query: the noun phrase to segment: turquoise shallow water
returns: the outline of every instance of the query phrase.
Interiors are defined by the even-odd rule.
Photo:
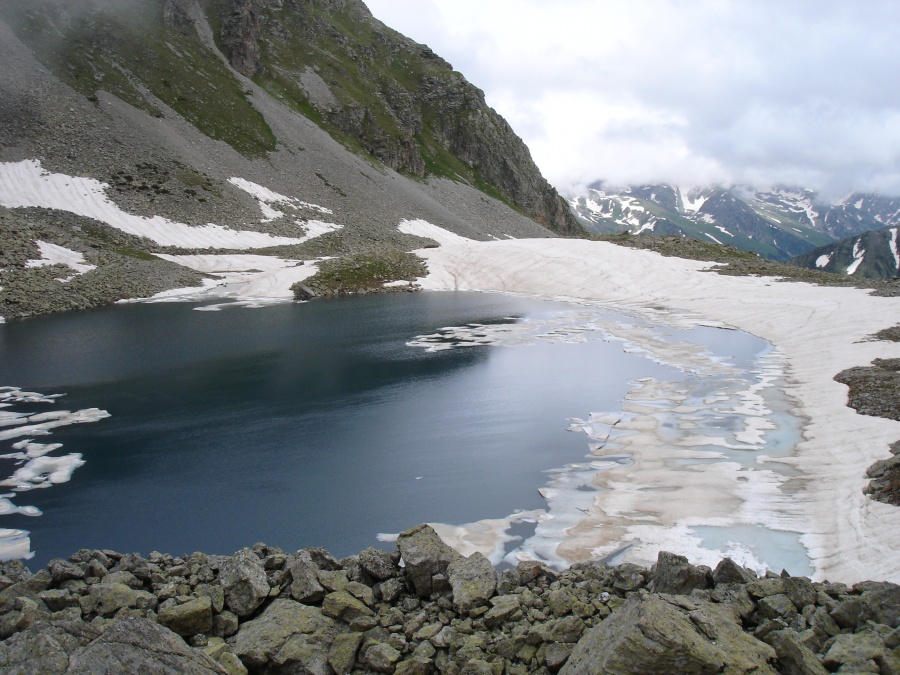
[[[546,506],[537,490],[548,481],[548,471],[583,461],[587,448],[584,435],[568,433],[569,419],[618,408],[635,377],[677,382],[692,375],[627,350],[616,340],[559,336],[509,348],[492,345],[430,350],[409,342],[449,326],[494,326],[558,320],[573,310],[570,305],[503,295],[422,292],[216,312],[196,312],[184,304],[129,305],[0,325],[0,383],[50,395],[65,394],[49,403],[20,403],[7,410],[26,412],[96,408],[109,412],[108,419],[58,428],[35,441],[64,444],[48,457],[79,453],[83,462],[66,482],[9,494],[13,505],[34,507],[41,515],[7,514],[0,519],[0,527],[29,531],[33,567],[83,547],[136,551],[229,553],[260,540],[287,549],[322,545],[341,557],[378,544],[377,533],[398,532],[420,522],[466,523]],[[696,339],[720,358],[748,365],[766,346],[762,341],[742,333],[702,328],[670,332],[669,339]],[[11,475],[24,460],[7,457],[0,469]],[[0,453],[11,453],[15,439],[0,441]]]

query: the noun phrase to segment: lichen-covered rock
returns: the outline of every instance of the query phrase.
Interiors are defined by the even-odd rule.
[[[88,595],[81,597],[81,607],[84,614],[94,613],[102,617],[112,617],[120,610],[124,608],[143,610],[155,610],[158,604],[158,598],[150,592],[136,590],[120,583],[101,583],[89,587]]]
[[[828,672],[810,649],[803,644],[796,632],[789,630],[772,632],[765,640],[774,647],[783,671],[791,674],[804,675],[826,675]]]
[[[262,562],[250,549],[245,548],[225,561],[219,580],[225,591],[226,602],[231,611],[239,617],[243,617],[252,614],[263,602],[268,596],[270,588]]]
[[[445,574],[450,563],[463,557],[460,554],[443,542],[434,530],[425,523],[400,533],[397,542],[405,567],[407,580],[412,586],[415,593],[420,597],[430,597],[433,591],[433,576]]]
[[[400,572],[399,566],[395,564],[388,552],[370,547],[360,552],[358,559],[362,568],[375,579],[379,581],[383,581],[397,576]]]
[[[322,604],[322,611],[326,616],[349,623],[363,616],[373,616],[374,612],[361,601],[346,591],[338,591],[327,595]]]
[[[647,599],[633,598],[620,610],[594,628],[581,639],[561,672],[567,675],[592,674],[628,675],[671,674],[753,673],[757,675],[776,672],[769,663],[776,656],[772,647],[744,633],[736,615],[725,606],[707,602],[698,602],[698,609],[690,612],[652,594]]]
[[[222,675],[227,671],[201,651],[190,647],[175,633],[151,620],[139,618],[127,618],[113,622],[102,635],[71,655],[66,674],[85,673],[137,673],[143,675],[170,673],[182,673],[186,675]]]
[[[211,631],[213,624],[212,602],[208,596],[203,596],[191,600],[183,604],[160,610],[158,614],[158,622],[178,634],[184,636],[191,636],[199,634],[207,634]]]
[[[307,551],[300,551],[286,562],[286,566],[291,576],[290,593],[295,600],[308,604],[315,604],[324,598],[327,592],[318,579],[318,568]]]
[[[462,613],[466,613],[474,607],[484,605],[495,593],[497,582],[497,573],[491,562],[477,551],[467,558],[458,559],[448,565],[447,574],[453,595],[453,602],[457,610]]]
[[[679,594],[688,594],[695,589],[704,589],[708,587],[711,574],[708,567],[691,565],[686,557],[660,550],[653,572],[653,589],[656,593]]]
[[[338,623],[324,614],[320,608],[306,605],[284,598],[275,599],[258,617],[243,624],[233,642],[233,650],[250,670],[268,667],[270,672],[326,672],[329,652],[336,636],[343,631]]]

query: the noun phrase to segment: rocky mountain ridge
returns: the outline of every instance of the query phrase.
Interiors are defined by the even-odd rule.
[[[168,248],[137,230],[126,236],[116,224],[84,211],[71,194],[63,202],[40,191],[36,176],[27,190],[21,183],[21,162],[36,162],[47,175],[93,179],[106,186],[103,198],[129,217],[162,218],[199,229],[210,224],[234,230],[262,232],[300,242],[276,248],[254,246],[259,253],[300,261],[330,256],[391,254],[419,248],[429,240],[398,232],[400,221],[421,219],[471,239],[550,236],[581,231],[564,202],[542,178],[523,143],[500,117],[485,105],[482,93],[427,49],[386,28],[357,0],[168,0],[104,2],[93,0],[39,0],[0,5],[0,54],[5,65],[0,80],[0,218],[25,224],[7,230],[8,249],[0,270],[0,316],[16,317],[152,294],[175,283],[170,263],[155,254],[234,253],[207,240]],[[47,282],[49,265],[28,265],[42,259],[36,241],[65,247],[96,267],[70,284]],[[93,282],[111,261],[120,269],[142,266],[143,289],[109,271],[100,286]],[[256,197],[278,195],[270,205]],[[280,211],[276,203],[301,205]],[[333,225],[324,232],[315,222]]]
[[[631,233],[685,236],[736,247],[772,260],[783,261],[840,239],[900,223],[900,200],[872,194],[853,194],[836,204],[820,204],[817,196],[812,190],[784,187],[762,190],[745,187],[682,187],[667,185],[630,186],[619,188],[600,182],[592,185],[586,194],[570,200],[571,207],[586,228],[597,234]]]
[[[653,568],[585,561],[560,573],[532,560],[498,572],[480,552],[464,557],[443,543],[431,527],[422,524],[399,535],[394,552],[371,549],[338,561],[323,549],[304,549],[291,554],[260,543],[227,557],[195,553],[181,557],[82,550],[32,575],[19,563],[7,563],[0,578],[0,669],[4,672],[78,673],[119,671],[124,667],[131,672],[363,674],[586,673],[757,673],[900,672],[900,585],[867,581],[852,586],[770,573],[761,579],[726,557],[713,569],[691,565],[684,557],[662,552]]]
[[[786,262],[802,267],[861,278],[877,279],[882,278],[895,278],[900,276],[900,249],[898,249],[898,228],[896,225],[874,230],[870,230],[834,243],[819,247],[801,255],[791,258]]]

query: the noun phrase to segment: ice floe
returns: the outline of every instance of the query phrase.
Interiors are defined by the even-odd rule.
[[[14,504],[13,500],[17,494],[37,488],[47,488],[70,481],[74,471],[85,463],[81,453],[53,454],[62,447],[62,443],[39,443],[30,437],[48,435],[55,429],[69,425],[95,422],[110,416],[108,412],[93,407],[76,411],[58,410],[35,412],[30,410],[31,404],[54,404],[62,394],[47,395],[22,390],[16,387],[5,386],[0,388],[0,416],[0,441],[26,437],[10,445],[13,452],[0,455],[0,459],[12,463],[12,471],[7,478],[0,480],[0,486],[11,489],[11,493],[0,495],[0,515],[19,514],[29,516],[41,516],[41,511],[34,506]],[[28,531],[14,529],[0,529],[0,561],[16,558],[31,558],[33,554]],[[18,406],[25,407],[25,410],[8,410]]]

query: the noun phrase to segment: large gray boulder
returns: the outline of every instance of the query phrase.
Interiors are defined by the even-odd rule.
[[[203,652],[190,647],[175,633],[151,620],[140,618],[127,618],[116,621],[99,637],[73,654],[65,671],[66,675],[104,673],[138,673],[142,675],[224,675],[227,671]]]
[[[101,634],[100,630],[89,623],[79,622],[61,622],[59,626],[41,622],[36,624],[0,643],[0,672],[12,674],[24,674],[38,673],[53,675],[65,673],[69,663],[69,655],[86,645]]]
[[[636,597],[626,602],[625,606],[595,627],[579,640],[570,658],[560,672],[566,675],[598,674],[611,675],[667,675],[675,672],[681,675],[710,675],[718,673],[764,675],[776,672],[770,664],[775,657],[774,649],[743,631],[737,615],[730,607],[705,601],[694,601],[688,598],[673,598],[681,604],[675,604],[657,595],[652,595],[644,599]]]
[[[497,586],[497,573],[490,561],[477,551],[467,558],[457,559],[449,564],[447,570],[448,579],[452,589],[454,604],[458,612],[467,613],[474,607],[485,605],[494,594]]]
[[[660,593],[686,595],[697,589],[708,589],[711,573],[708,567],[691,565],[686,557],[665,551],[659,551],[657,562],[653,570],[653,592]]]
[[[328,656],[336,636],[344,630],[339,623],[325,615],[320,608],[306,605],[284,598],[278,598],[264,610],[261,615],[243,624],[234,639],[233,651],[250,670],[266,667],[266,673],[310,673],[324,675],[328,673]]]
[[[430,597],[433,591],[433,576],[438,575],[445,575],[450,562],[463,558],[460,554],[443,542],[434,530],[428,524],[421,524],[400,534],[397,543],[406,571],[407,580],[412,586],[415,593],[420,597]]]
[[[212,601],[208,595],[192,599],[183,604],[159,610],[157,621],[179,635],[190,637],[199,634],[207,634],[211,632],[213,625]]]
[[[218,582],[224,587],[227,605],[233,613],[240,617],[248,616],[254,612],[263,602],[267,598],[270,589],[262,561],[252,550],[246,548],[225,560]]]
[[[290,557],[286,567],[291,575],[290,594],[295,600],[308,604],[315,604],[324,598],[327,592],[320,582],[318,576],[319,570],[308,551],[299,551],[298,553]]]

